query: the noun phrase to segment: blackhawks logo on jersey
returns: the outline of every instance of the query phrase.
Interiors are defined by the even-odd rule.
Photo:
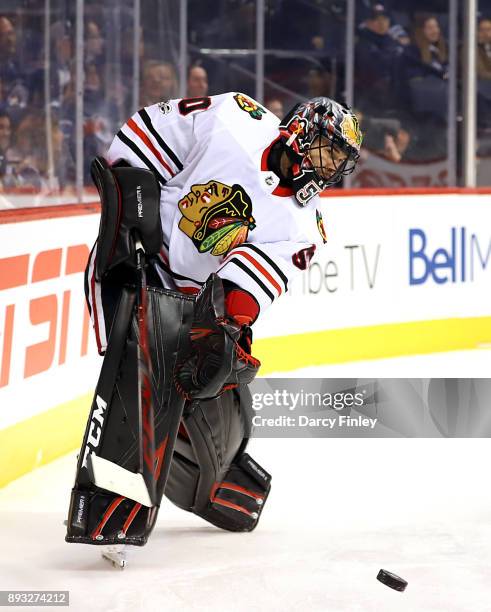
[[[255,221],[252,215],[252,202],[242,186],[235,184],[231,186],[212,180],[204,184],[193,185],[188,193],[179,201],[178,206],[182,216],[179,222],[179,229],[189,236],[200,253],[211,251],[211,255],[220,256],[246,241],[249,232],[255,228]]]
[[[327,241],[327,237],[323,221],[323,218],[321,213],[317,208],[316,210],[316,216],[317,226],[320,234],[322,238],[324,245]]]
[[[249,114],[253,119],[261,120],[262,116],[266,111],[265,109],[249,98],[243,94],[237,93],[234,98],[241,109]]]

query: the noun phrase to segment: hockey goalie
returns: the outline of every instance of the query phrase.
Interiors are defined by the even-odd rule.
[[[125,123],[115,137],[105,159],[96,157],[90,168],[102,202],[99,233],[86,269],[85,290],[99,351],[104,358],[79,456],[67,523],[66,542],[107,545],[144,545],[153,529],[163,495],[180,507],[224,530],[249,532],[257,526],[270,490],[271,476],[245,452],[251,431],[251,404],[248,387],[261,365],[253,356],[252,325],[273,302],[287,291],[292,278],[307,269],[316,251],[327,241],[318,195],[355,169],[362,139],[357,120],[349,108],[328,98],[316,98],[295,106],[281,122],[255,101],[237,92],[217,96],[166,101],[140,110]]]

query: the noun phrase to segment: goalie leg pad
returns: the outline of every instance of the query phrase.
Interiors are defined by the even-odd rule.
[[[173,448],[184,404],[174,387],[173,372],[181,348],[187,351],[188,335],[193,316],[194,300],[188,296],[167,290],[147,287],[147,308],[145,317],[148,334],[151,369],[150,391],[154,405],[155,452],[151,466],[156,487],[156,504],[147,506],[121,493],[119,474],[135,477],[141,468],[141,425],[138,403],[138,369],[141,365],[137,358],[137,349],[139,329],[132,291],[125,289],[113,323],[108,347],[97,386],[78,462],[75,485],[73,490],[68,519],[66,541],[93,544],[121,544],[144,545],[154,525],[171,463]],[[104,480],[109,484],[98,486],[93,471],[92,455],[105,460],[113,469],[108,471],[110,476],[116,474],[113,488],[109,478]]]
[[[175,447],[170,472],[165,491],[166,496],[178,506],[194,513],[220,528],[231,531],[251,531],[257,524],[270,490],[271,476],[244,451],[250,434],[250,394],[243,387],[240,394],[234,390],[228,391],[215,399],[195,401],[185,410]]]
[[[72,542],[89,543],[97,545],[118,544],[127,544],[141,546],[145,544],[154,524],[157,514],[157,507],[148,508],[139,503],[119,495],[94,489],[90,490],[84,490],[73,488],[72,493],[69,512],[70,522],[68,529],[70,535],[67,541]]]

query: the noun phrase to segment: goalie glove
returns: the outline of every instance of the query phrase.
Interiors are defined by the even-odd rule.
[[[175,373],[176,388],[187,399],[207,399],[215,397],[227,390],[242,384],[248,384],[254,379],[261,363],[250,354],[250,347],[253,333],[248,325],[242,324],[225,312],[225,296],[221,277],[212,273],[196,298],[194,317],[190,332],[190,350],[184,359],[177,365]]]

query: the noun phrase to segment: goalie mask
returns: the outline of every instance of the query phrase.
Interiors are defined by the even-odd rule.
[[[315,196],[325,189],[333,185],[353,171],[358,160],[362,137],[357,118],[348,107],[326,97],[317,97],[294,107],[279,125],[283,147],[292,163],[288,176],[298,201],[303,207]]]

